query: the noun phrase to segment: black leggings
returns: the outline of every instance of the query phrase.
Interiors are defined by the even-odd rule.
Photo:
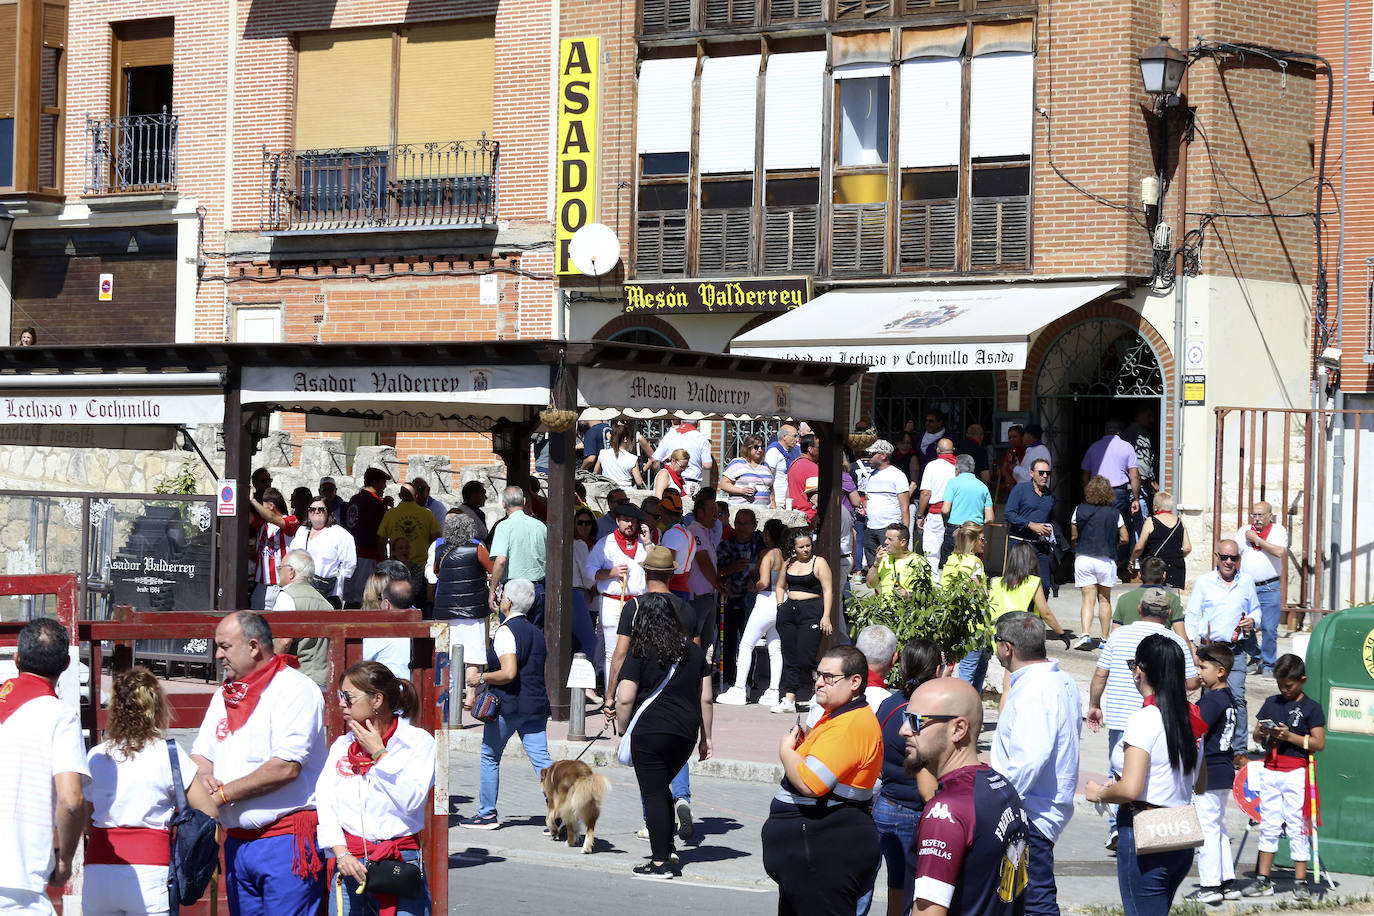
[[[824,611],[823,598],[788,599],[778,609],[776,625],[781,642],[783,666],[780,688],[782,694],[809,695],[822,634],[820,624]]]
[[[631,757],[641,796],[650,841],[652,860],[664,863],[674,851],[673,839],[675,818],[670,784],[672,779],[687,762],[697,742],[697,735],[686,736],[660,733],[642,734],[636,728],[632,738]]]

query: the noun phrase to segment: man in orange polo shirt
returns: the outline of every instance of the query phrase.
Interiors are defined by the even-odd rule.
[[[864,696],[868,665],[862,653],[851,645],[830,649],[820,660],[816,674],[815,701],[826,713],[809,733],[798,724],[781,740],[779,755],[786,775],[775,795],[762,831],[764,869],[780,888],[779,912],[824,916],[867,911],[859,902],[871,893],[879,861],[878,835],[871,814],[873,790],[881,771],[883,752],[881,729]]]

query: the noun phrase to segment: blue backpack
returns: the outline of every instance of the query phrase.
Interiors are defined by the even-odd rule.
[[[166,739],[170,757],[176,808],[169,823],[171,834],[171,862],[169,867],[168,886],[172,913],[178,912],[179,906],[193,904],[201,898],[218,869],[220,849],[216,820],[187,803],[176,746],[172,739]]]

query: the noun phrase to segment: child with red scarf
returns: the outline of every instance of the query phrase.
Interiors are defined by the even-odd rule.
[[[435,779],[435,741],[431,733],[409,724],[418,714],[419,696],[410,681],[398,678],[380,662],[364,661],[347,668],[340,681],[339,702],[348,731],[333,742],[315,789],[319,821],[319,847],[332,852],[333,871],[329,890],[335,901],[344,900],[339,916],[354,912],[377,912],[383,916],[423,916],[430,911],[430,894],[422,872],[413,894],[398,896],[358,892],[359,884],[365,884],[367,864],[389,858],[417,864],[421,861],[420,835],[424,825],[426,801]]]

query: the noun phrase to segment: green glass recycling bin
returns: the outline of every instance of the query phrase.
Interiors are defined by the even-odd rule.
[[[1325,615],[1314,629],[1306,655],[1308,680],[1304,692],[1322,705],[1328,724],[1325,750],[1316,755],[1316,772],[1321,804],[1322,826],[1317,830],[1321,869],[1360,875],[1374,875],[1374,678],[1374,604]]]

